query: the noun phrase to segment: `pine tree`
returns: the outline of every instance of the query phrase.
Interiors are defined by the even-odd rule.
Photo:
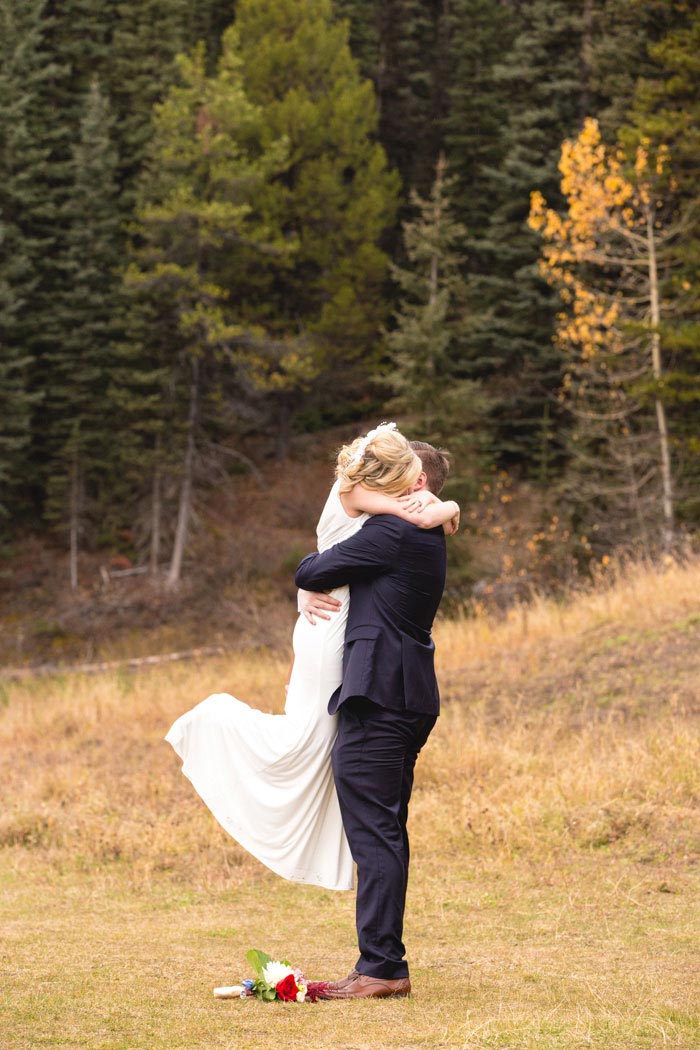
[[[46,71],[33,109],[31,132],[44,151],[44,160],[33,172],[34,193],[41,203],[32,212],[27,221],[27,234],[45,246],[37,258],[34,273],[35,280],[26,327],[26,346],[31,355],[31,386],[37,392],[50,391],[52,368],[47,359],[61,351],[70,332],[62,324],[67,315],[60,307],[71,294],[69,234],[74,222],[72,199],[74,175],[74,151],[80,138],[85,96],[90,84],[91,70],[104,61],[107,52],[108,18],[115,7],[106,0],[46,0],[40,48]],[[44,517],[51,464],[61,452],[61,420],[54,418],[52,406],[45,397],[32,416],[31,482],[39,516]]]
[[[494,201],[493,182],[488,173],[499,169],[505,154],[504,131],[507,125],[508,111],[500,81],[496,79],[495,69],[511,46],[517,23],[506,6],[494,4],[489,0],[456,0],[451,6],[447,23],[447,54],[449,85],[449,105],[444,122],[446,153],[456,180],[453,195],[454,212],[466,227],[469,246],[469,267],[472,272],[480,270],[476,247],[491,217]]]
[[[99,504],[101,483],[113,444],[113,423],[108,414],[107,394],[119,331],[120,299],[120,220],[116,174],[117,154],[111,139],[112,117],[98,82],[93,81],[85,98],[79,138],[72,156],[73,185],[65,211],[70,223],[66,232],[65,275],[67,288],[61,301],[55,304],[56,327],[62,336],[42,359],[48,378],[45,405],[45,422],[52,451],[49,482],[49,514],[68,526],[71,553],[70,572],[72,590],[78,586],[78,550],[91,502]]]
[[[406,187],[414,187],[420,192],[429,192],[437,156],[442,142],[441,123],[444,113],[444,97],[441,89],[445,55],[442,50],[443,11],[446,6],[442,0],[392,0],[382,5],[380,28],[381,51],[375,80],[380,108],[380,139],[385,146],[390,163],[396,166]]]
[[[553,201],[559,193],[556,166],[561,141],[576,127],[580,115],[582,25],[580,12],[561,0],[535,0],[522,8],[517,36],[508,57],[491,72],[509,114],[503,140],[503,159],[497,168],[484,170],[492,196],[492,214],[482,237],[476,236],[471,247],[481,267],[473,282],[472,301],[480,316],[469,343],[473,374],[486,380],[494,401],[495,446],[500,457],[510,462],[519,462],[544,483],[548,482],[554,457],[561,456],[561,444],[553,439],[559,427],[555,394],[562,380],[562,358],[552,341],[556,298],[537,271],[538,243],[527,225],[530,191],[538,189]]]
[[[238,5],[236,24],[226,31],[217,72],[209,77],[203,48],[181,64],[182,80],[159,107],[151,156],[140,194],[137,266],[128,279],[136,293],[145,297],[154,316],[162,316],[170,299],[174,334],[169,364],[156,356],[155,366],[167,368],[178,432],[165,442],[181,449],[179,514],[169,578],[174,586],[180,574],[198,461],[228,412],[226,428],[237,427],[230,414],[246,385],[254,400],[256,387],[275,407],[275,427],[282,432],[304,389],[322,375],[338,397],[348,372],[366,370],[365,358],[376,342],[384,308],[379,295],[387,260],[376,243],[392,212],[397,180],[386,171],[383,151],[372,139],[376,119],[371,84],[362,81],[347,46],[345,26],[333,24],[327,0],[301,6],[288,0],[271,0],[263,5],[244,2]],[[161,345],[155,332],[152,347]]]
[[[640,79],[647,80],[655,78],[658,67],[649,50],[672,29],[682,17],[679,10],[685,5],[653,0],[587,0],[590,11],[586,61],[587,89],[583,99],[582,117],[595,115],[605,139],[614,142],[620,127],[627,122]]]
[[[419,438],[437,445],[446,445],[455,453],[461,480],[475,476],[477,466],[483,466],[485,400],[477,382],[465,378],[461,353],[466,325],[466,285],[459,272],[464,263],[461,251],[465,238],[465,228],[453,219],[450,196],[455,180],[447,175],[445,159],[440,155],[430,198],[424,199],[414,192],[410,198],[417,218],[403,223],[404,250],[409,264],[404,268],[393,266],[392,273],[401,291],[401,302],[388,341],[394,368],[388,378],[397,396],[391,405],[407,417],[411,431]]]
[[[442,121],[446,111],[447,68],[446,37],[450,6],[443,0],[389,0],[379,5],[368,0],[336,0],[335,11],[350,22],[350,45],[360,64],[362,74],[371,78],[374,83],[379,110],[379,136],[391,166],[396,168],[401,176],[406,196],[412,186],[422,193],[429,193],[438,154],[442,144]]]
[[[176,527],[167,582],[172,588],[179,583],[192,513],[197,467],[203,445],[211,441],[220,417],[231,410],[231,388],[237,385],[240,370],[256,366],[255,333],[242,324],[234,287],[225,284],[230,271],[240,272],[242,261],[265,251],[283,260],[289,252],[289,242],[275,234],[250,203],[262,185],[285,166],[286,146],[282,140],[261,138],[256,131],[260,114],[244,95],[239,59],[225,48],[215,76],[207,76],[204,48],[200,45],[190,57],[179,59],[180,78],[157,109],[147,168],[140,183],[134,263],[127,277],[139,310],[150,372],[163,377],[159,403],[152,405],[152,433],[162,438],[151,459],[155,475],[169,469],[177,456],[178,506]],[[159,541],[155,514],[152,541]],[[158,325],[147,334],[148,320]],[[154,502],[160,498],[154,481]]]
[[[229,278],[229,286],[238,288],[245,311],[284,347],[289,346],[288,360],[304,363],[298,375],[272,358],[270,369],[283,391],[277,401],[276,422],[282,426],[315,373],[319,378],[315,388],[327,397],[332,386],[334,399],[367,374],[377,359],[378,332],[388,310],[381,294],[388,260],[378,244],[383,232],[393,219],[398,186],[397,176],[387,171],[384,151],[376,141],[377,113],[371,82],[362,79],[348,47],[346,24],[333,22],[329,0],[314,0],[301,6],[293,0],[239,0],[235,25],[226,33],[224,47],[239,55],[247,94],[259,110],[258,135],[286,138],[290,146],[287,165],[254,199],[254,204],[271,228],[298,241],[293,257],[256,256]]]
[[[353,55],[357,59],[361,75],[375,80],[379,69],[382,46],[380,40],[380,25],[383,11],[371,0],[335,0],[333,7],[337,18],[348,20],[349,30],[348,42]]]
[[[26,483],[29,467],[32,412],[43,392],[31,389],[31,356],[27,331],[32,311],[38,261],[51,244],[37,235],[32,224],[44,206],[35,173],[46,165],[47,151],[34,135],[34,122],[38,100],[46,80],[53,72],[42,54],[44,0],[29,0],[20,6],[9,0],[0,0],[0,514],[7,516],[12,509],[16,514],[17,491]]]
[[[178,443],[180,431],[175,414],[178,410],[176,375],[173,365],[173,354],[180,342],[176,315],[166,288],[146,281],[133,263],[124,275],[121,292],[124,303],[124,324],[116,349],[107,395],[110,417],[115,421],[114,448],[110,463],[110,509],[113,520],[112,533],[126,529],[138,557],[148,550],[149,573],[156,577],[160,571],[161,548],[172,535],[167,530],[166,501],[163,490],[169,478],[177,476],[180,464]]]
[[[666,144],[674,160],[674,175],[681,192],[693,196],[697,189],[697,161],[700,154],[700,99],[697,88],[697,79],[700,68],[700,13],[694,5],[684,1],[674,5],[676,12],[676,24],[657,42],[649,47],[649,56],[654,68],[638,82],[631,114],[631,127],[637,129],[637,134],[646,136],[654,142]]]
[[[32,134],[45,151],[45,162],[34,169],[35,191],[42,204],[30,215],[29,234],[47,247],[37,260],[25,341],[32,355],[32,386],[39,392],[49,387],[53,395],[34,416],[32,427],[32,481],[40,508],[50,487],[49,515],[54,518],[61,506],[61,477],[66,478],[65,468],[50,477],[48,465],[65,461],[66,438],[61,397],[52,386],[53,368],[68,368],[75,350],[74,314],[82,281],[74,282],[81,239],[90,244],[94,239],[76,202],[76,144],[84,134],[85,100],[95,76],[100,79],[102,95],[115,97],[116,120],[112,123],[109,186],[106,192],[116,210],[114,215],[117,246],[124,249],[126,225],[132,219],[134,182],[150,133],[151,107],[172,81],[175,55],[186,43],[192,11],[181,0],[145,0],[137,5],[125,0],[116,5],[112,0],[48,0],[42,27],[42,50],[45,73],[33,115]],[[96,290],[92,299],[98,308],[96,325],[116,331],[121,321],[121,297],[111,291],[101,304]],[[105,271],[104,284],[113,288],[113,277]],[[103,518],[109,520],[112,508],[104,507]],[[116,246],[110,235],[108,252]],[[106,315],[111,307],[115,311],[110,321]],[[85,264],[91,265],[89,252]]]
[[[125,219],[131,219],[135,200],[135,181],[141,169],[152,132],[151,118],[154,105],[161,100],[176,78],[175,56],[199,38],[200,25],[196,36],[190,36],[188,22],[193,16],[192,6],[185,0],[122,0],[116,7],[116,16],[111,42],[111,58],[105,69],[105,86],[113,106],[115,117],[115,139],[119,153],[119,181],[123,196],[122,203]]]
[[[18,511],[16,491],[21,488],[26,478],[31,431],[30,427],[32,407],[40,397],[40,393],[29,391],[29,377],[31,358],[12,340],[16,330],[15,323],[22,304],[10,280],[16,273],[0,273],[0,518],[7,518]],[[10,237],[0,244],[0,252],[12,251]],[[12,256],[19,263],[18,256]]]
[[[220,56],[224,31],[234,20],[236,8],[236,0],[205,0],[190,7],[187,23],[188,41],[196,40],[204,42],[206,53],[208,57],[208,68],[213,72]]]

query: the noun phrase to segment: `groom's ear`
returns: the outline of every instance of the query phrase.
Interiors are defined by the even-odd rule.
[[[412,490],[414,492],[423,490],[428,487],[427,480],[427,474],[423,470],[419,475],[417,480],[414,485]]]

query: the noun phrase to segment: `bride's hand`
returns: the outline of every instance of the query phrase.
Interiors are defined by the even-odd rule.
[[[408,513],[419,512],[425,509],[429,505],[437,501],[437,497],[427,489],[416,491],[400,497],[398,501]]]
[[[329,594],[322,592],[311,592],[299,589],[298,594],[298,611],[303,614],[310,624],[315,625],[316,621],[315,617],[326,620],[332,619],[330,613],[337,613],[341,606],[340,601]]]
[[[458,531],[460,522],[460,512],[458,511],[450,520],[443,525],[443,528],[446,535],[454,535]]]

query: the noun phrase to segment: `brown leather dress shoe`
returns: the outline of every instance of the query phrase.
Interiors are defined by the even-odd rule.
[[[346,977],[334,982],[328,982],[327,988],[335,990],[346,987],[350,983],[354,981],[360,975],[356,969],[353,969]]]
[[[381,997],[404,997],[410,995],[411,987],[409,978],[395,979],[385,979],[358,974],[340,988],[341,981],[335,986],[331,985],[327,990],[327,996],[331,999],[343,999]]]

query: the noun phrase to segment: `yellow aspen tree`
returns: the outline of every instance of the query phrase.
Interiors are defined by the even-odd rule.
[[[529,224],[543,239],[540,269],[545,279],[559,290],[563,310],[558,314],[555,338],[567,357],[567,369],[561,395],[571,408],[575,421],[573,437],[578,499],[588,504],[609,538],[630,537],[630,514],[636,519],[638,536],[649,540],[649,528],[660,519],[663,547],[671,547],[674,537],[674,483],[666,412],[662,396],[664,382],[660,328],[662,317],[660,268],[669,262],[668,248],[681,232],[681,224],[674,219],[673,188],[667,148],[642,141],[631,159],[619,148],[609,148],[602,142],[597,120],[588,117],[578,137],[563,144],[559,167],[566,208],[562,215],[550,208],[540,193],[532,193]]]

